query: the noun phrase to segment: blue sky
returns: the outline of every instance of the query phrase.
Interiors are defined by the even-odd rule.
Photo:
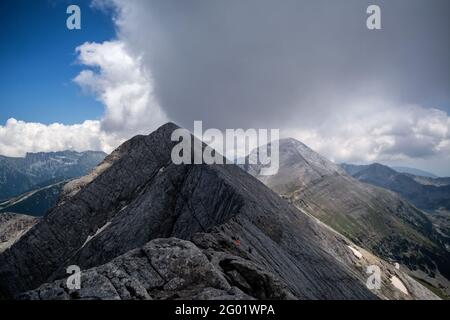
[[[79,87],[71,80],[81,71],[81,66],[76,63],[75,48],[87,41],[100,42],[114,38],[115,33],[113,21],[107,13],[89,6],[90,1],[49,1],[14,0],[16,1],[0,1],[0,41],[2,48],[0,52],[0,123],[4,124],[7,119],[12,117],[29,122],[39,122],[45,124],[56,122],[67,124],[78,123],[87,119],[97,119],[102,115],[103,106],[90,96],[82,94]],[[80,6],[82,13],[82,30],[67,30],[66,25],[66,9],[69,4],[76,4]]]

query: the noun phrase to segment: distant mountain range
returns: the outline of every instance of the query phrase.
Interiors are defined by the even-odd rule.
[[[413,204],[417,207],[428,212],[450,212],[450,178],[438,178],[428,177],[421,175],[415,175],[408,173],[401,173],[387,166],[376,163],[369,165],[360,165],[342,164],[342,168],[349,174],[360,181],[394,191]]]
[[[410,269],[412,273],[445,292],[449,293],[450,266],[449,239],[436,229],[426,215],[397,194],[390,191],[363,183],[351,177],[338,165],[333,163],[312,150],[302,143],[293,139],[282,139],[280,143],[280,168],[277,174],[272,176],[259,175],[260,165],[246,165],[242,167],[304,212],[317,218],[357,244],[389,261],[396,261]],[[367,168],[357,168],[353,166],[343,166],[347,171],[360,178],[364,177]],[[383,174],[380,178],[380,185],[392,180]],[[255,157],[260,149],[256,149],[248,157]],[[405,176],[388,168],[395,175]]]
[[[378,189],[361,183],[346,175],[342,169],[296,143],[282,143],[282,179],[289,164],[294,170],[291,175],[304,174],[305,179],[295,188],[295,179],[290,179],[287,188],[280,184],[281,180],[275,179],[277,187],[294,192],[293,205],[236,165],[175,165],[171,160],[171,151],[176,143],[171,140],[171,133],[179,127],[169,122],[148,136],[137,136],[124,143],[87,175],[66,185],[57,205],[31,228],[24,230],[19,238],[14,228],[12,245],[5,245],[0,257],[0,298],[39,299],[437,299],[436,295],[400,269],[357,245],[311,215],[294,196],[325,179],[314,198],[323,202],[323,207],[309,196],[305,200],[319,209],[319,215],[335,213],[326,211],[335,201],[340,209],[346,203],[334,197],[343,196],[345,200],[359,194],[367,198],[370,192]],[[381,245],[371,247],[388,257],[403,258],[402,263],[418,265],[429,273],[438,272],[433,263],[442,268],[440,246],[434,242],[432,227],[421,212],[398,199],[396,195],[388,191],[376,191],[379,196],[388,196],[384,205],[390,212],[368,212],[373,203],[358,202],[360,209],[349,213],[350,235],[363,245],[372,243]],[[66,267],[75,264],[83,270],[81,291],[66,288]],[[380,266],[380,290],[370,290],[366,285],[366,268],[371,265]],[[336,180],[339,193],[327,194],[326,182],[333,182],[333,177],[343,177]],[[397,249],[385,239],[391,234],[391,241],[399,240]],[[407,250],[414,257],[409,261],[400,253]],[[391,226],[388,233],[377,225],[377,223]],[[359,216],[366,212],[367,227]],[[341,211],[338,216],[344,219],[348,213]],[[410,244],[414,244],[416,251],[412,254]],[[13,216],[6,221],[18,220]]]
[[[432,173],[422,170],[414,168],[397,166],[392,166],[391,168],[398,172],[402,173],[406,173],[418,176],[426,177],[431,178],[438,178],[438,176],[437,176]]]
[[[16,158],[0,156],[0,212],[9,211],[34,215],[38,216],[42,215],[51,207],[55,204],[64,183],[73,178],[77,178],[86,174],[105,158],[106,154],[102,152],[95,152],[91,151],[85,152],[64,151],[62,152],[38,153],[29,153],[23,158]]]

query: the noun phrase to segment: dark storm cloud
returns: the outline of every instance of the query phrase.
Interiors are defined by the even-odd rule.
[[[408,161],[409,165],[417,162],[423,170],[426,163],[431,163],[436,172],[450,175],[450,118],[448,114],[450,107],[450,18],[450,2],[446,0],[342,0],[338,1],[324,0],[189,0],[93,0],[98,5],[115,3],[118,39],[148,73],[149,85],[157,103],[169,119],[191,130],[194,120],[203,120],[205,128],[280,128],[282,136],[291,136],[304,142],[320,153],[338,162]],[[372,4],[381,6],[382,31],[366,29],[367,7]],[[127,106],[131,102],[120,100]]]
[[[127,1],[122,4],[122,36],[138,52],[142,52],[155,80],[156,95],[169,117],[188,127],[196,119],[202,119],[210,126],[221,127],[280,126],[317,121],[331,112],[346,113],[345,104],[354,97],[379,96],[401,103],[411,103],[448,109],[450,84],[449,17],[450,2],[446,0],[334,1],[265,0],[195,1]],[[366,9],[369,4],[379,4],[382,11],[382,31],[369,31],[366,27]]]

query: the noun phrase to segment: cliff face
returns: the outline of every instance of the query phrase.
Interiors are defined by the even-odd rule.
[[[126,142],[110,155],[89,175],[72,184],[56,207],[38,224],[9,249],[0,255],[0,297],[13,297],[30,290],[41,287],[20,297],[27,298],[100,298],[234,298],[373,299],[377,296],[365,287],[365,265],[358,262],[348,246],[350,242],[292,206],[256,179],[235,165],[174,165],[170,158],[172,147],[176,144],[169,139],[175,125],[167,124],[148,136],[138,136]],[[74,264],[81,267],[85,281],[81,292],[75,293],[63,289],[66,267]],[[391,288],[379,293],[379,297],[415,298],[414,294],[403,296]]]

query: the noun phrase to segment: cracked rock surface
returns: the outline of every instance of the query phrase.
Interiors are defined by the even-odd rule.
[[[154,239],[141,248],[132,250],[104,265],[83,271],[81,276],[82,282],[81,290],[71,290],[66,287],[66,279],[43,285],[37,289],[27,292],[19,296],[20,299],[107,299],[111,300],[126,299],[250,299],[253,298],[235,286],[231,285],[226,279],[222,270],[213,265],[202,251],[191,242],[174,238]],[[286,288],[276,288],[283,290],[289,294]],[[257,272],[254,266],[249,269]],[[235,257],[238,262],[240,257]]]

